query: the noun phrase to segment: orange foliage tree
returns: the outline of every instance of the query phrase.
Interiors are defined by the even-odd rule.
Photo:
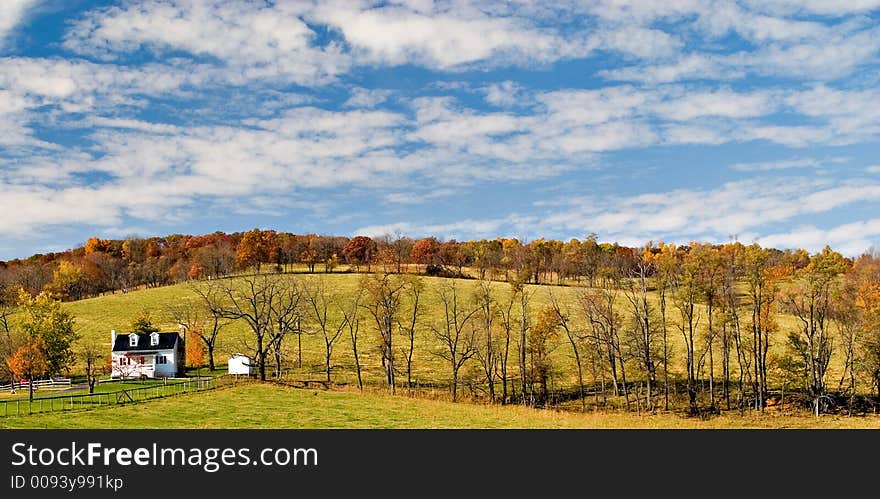
[[[45,347],[42,339],[37,338],[19,347],[7,361],[7,365],[17,378],[26,377],[29,381],[29,400],[33,401],[33,377],[44,374],[48,367],[45,352]]]
[[[188,341],[185,346],[186,350],[186,363],[187,367],[200,369],[204,365],[205,353],[205,348],[203,342],[193,338],[197,341]]]

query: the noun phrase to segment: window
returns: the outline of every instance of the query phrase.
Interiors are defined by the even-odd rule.
[[[150,342],[151,346],[155,346],[158,345],[159,341],[159,334],[155,332],[151,334],[150,338]]]
[[[158,355],[160,356],[156,356],[156,360],[155,363],[158,364],[166,364],[167,362],[167,357],[163,355]]]
[[[138,335],[133,333],[129,335],[129,345],[133,347],[138,345]]]
[[[122,366],[126,366],[129,365],[129,358],[127,357],[120,357],[118,360],[118,365]]]

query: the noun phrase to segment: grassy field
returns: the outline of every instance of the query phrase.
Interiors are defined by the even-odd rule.
[[[323,404],[311,409],[334,408],[335,419],[324,420],[321,414],[297,415],[295,419],[261,415],[260,423],[268,427],[293,424],[345,426],[346,412],[337,404],[352,403],[351,424],[401,425],[414,427],[457,426],[455,412],[474,418],[474,425],[490,427],[521,424],[525,426],[603,426],[602,419],[609,418],[607,426],[672,427],[697,423],[672,416],[602,415],[590,416],[545,412],[535,413],[512,407],[449,406],[449,421],[435,416],[429,409],[434,402],[408,399],[380,399],[389,407],[398,407],[399,419],[373,419],[368,413],[358,412],[357,404],[372,404],[352,394],[320,393],[315,400]],[[124,335],[135,317],[146,310],[162,331],[177,331],[177,324],[170,312],[172,307],[187,303],[198,304],[198,297],[186,284],[112,294],[63,304],[75,316],[77,329],[85,341],[96,341],[109,349],[111,328]],[[415,348],[413,375],[415,381],[428,388],[430,398],[445,398],[449,379],[449,364],[437,355],[440,344],[431,332],[431,325],[438,325],[443,319],[437,288],[447,283],[443,278],[423,277],[425,286]],[[323,379],[324,344],[320,334],[304,334],[302,338],[303,367],[295,367],[297,352],[296,337],[288,337],[285,348],[286,361],[292,370],[286,375],[291,379]],[[365,382],[375,388],[384,383],[379,334],[370,319],[364,316],[358,345]],[[529,286],[532,316],[536,315],[554,297],[572,312],[574,327],[584,327],[577,313],[577,298],[584,288],[569,286]],[[573,390],[577,382],[574,358],[565,335],[561,332],[552,345],[553,372],[550,389]],[[233,322],[221,331],[216,350],[216,362],[222,369],[230,353],[249,352],[246,343],[251,335],[244,322]],[[334,383],[350,387],[356,381],[349,337],[344,334],[334,347],[332,366]],[[353,293],[364,275],[349,273],[309,276],[284,274],[285,279],[324,279],[328,290],[345,302]],[[811,420],[753,419],[731,413],[704,424],[727,426],[747,425],[770,426],[809,424]],[[675,324],[669,326],[671,381],[681,383],[684,366],[683,338]],[[207,423],[214,413],[223,414],[231,402],[225,393],[199,395],[220,405],[195,404],[188,408],[180,408],[186,419],[199,419],[197,412],[204,412]],[[462,370],[464,399],[479,398],[482,378],[478,364],[472,359]],[[785,336],[797,326],[793,317],[781,315],[776,318],[780,328],[771,339],[770,362],[785,352]],[[74,421],[41,419],[46,425],[61,424],[102,425],[101,421],[85,416]],[[459,279],[460,296],[469,299],[477,281]],[[828,378],[832,385],[838,376],[841,360],[838,354],[833,359]],[[509,296],[510,286],[496,281],[497,299],[502,300]],[[624,293],[619,293],[619,313],[628,316],[629,311]],[[512,344],[510,364],[513,374],[517,371],[516,346]],[[341,314],[335,307],[331,312],[330,325],[341,320]],[[721,377],[720,351],[716,351],[716,381]],[[241,395],[257,408],[262,403],[246,393]],[[639,374],[627,366],[629,380],[639,380]],[[588,384],[594,381],[585,364],[585,377]],[[248,425],[251,417],[242,412],[242,425]],[[611,401],[612,406],[621,407],[624,401],[620,398]],[[577,410],[580,404],[569,402],[564,407]],[[670,305],[670,322],[678,317]],[[679,384],[678,404],[685,398]],[[307,321],[303,326],[315,333],[314,327]],[[99,385],[101,390],[116,388],[109,385]],[[118,409],[124,414],[138,408]],[[859,420],[842,420],[844,426]],[[698,327],[706,328],[704,316]],[[299,392],[291,392],[292,397],[302,397]],[[173,400],[155,404],[177,404]],[[148,426],[153,423],[145,419],[142,424]],[[398,340],[399,349],[403,342],[401,336]],[[735,371],[735,360],[730,367]]]
[[[103,408],[87,411],[18,417],[0,418],[0,428],[174,428],[197,429],[238,428],[320,429],[329,428],[583,428],[627,429],[634,428],[654,429],[665,428],[835,428],[880,429],[880,417],[798,416],[768,414],[762,415],[724,415],[705,420],[670,414],[640,416],[630,413],[578,413],[531,409],[517,406],[492,406],[419,399],[382,394],[298,389],[268,384],[250,384],[117,407]]]
[[[109,295],[64,304],[76,317],[78,331],[87,339],[93,339],[109,346],[111,328],[120,333],[126,332],[133,318],[143,311],[149,312],[155,324],[165,331],[177,331],[177,325],[169,312],[170,307],[184,303],[197,303],[197,296],[184,284]],[[414,378],[421,383],[445,383],[448,378],[448,366],[436,353],[440,345],[433,336],[430,327],[439,323],[442,319],[437,290],[446,279],[423,276],[426,290],[423,296],[423,313],[418,328],[414,360]],[[381,383],[383,378],[378,332],[365,316],[359,343],[361,361],[366,382]],[[526,288],[532,293],[531,306],[533,315],[549,303],[551,293],[573,313],[575,326],[582,325],[577,313],[576,298],[582,287],[530,285]],[[556,387],[574,387],[576,382],[573,356],[565,336],[561,332],[551,353],[555,367],[553,383]],[[229,354],[248,351],[244,341],[250,337],[244,322],[231,323],[220,334],[217,351],[217,364],[224,365]],[[302,337],[303,368],[295,374],[302,377],[320,377],[323,367],[323,338],[316,333]],[[334,381],[354,382],[354,367],[349,338],[344,334],[334,347],[333,367]],[[324,278],[328,289],[344,299],[352,295],[363,275],[348,273],[326,275],[285,277],[299,279]],[[684,343],[678,328],[670,323],[669,334],[671,358],[670,371],[684,372]],[[771,340],[770,360],[782,355],[785,349],[785,337],[796,325],[794,317],[781,315],[777,319],[780,329]],[[458,280],[462,296],[468,298],[477,281]],[[287,360],[296,360],[296,337],[287,339]],[[480,373],[475,361],[463,370],[464,377],[478,378]],[[503,300],[510,293],[507,283],[496,282],[498,300]],[[619,313],[628,318],[629,309],[624,294],[619,293]],[[830,381],[837,378],[841,361],[835,356],[829,374]],[[720,353],[716,352],[716,377],[721,377]],[[334,308],[331,312],[331,324],[341,319],[341,314]],[[678,317],[670,303],[669,317],[671,321]],[[705,311],[698,327],[705,328]],[[511,365],[516,364],[513,346]]]

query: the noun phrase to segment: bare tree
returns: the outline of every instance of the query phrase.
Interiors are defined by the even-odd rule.
[[[403,278],[406,283],[405,292],[409,300],[410,311],[407,315],[405,320],[398,320],[398,328],[404,336],[406,343],[404,352],[406,361],[407,383],[408,388],[412,390],[413,386],[412,375],[413,357],[415,349],[415,342],[418,319],[421,312],[420,305],[421,296],[424,286],[422,280],[417,277],[408,277]]]
[[[474,292],[474,300],[477,310],[475,318],[475,356],[479,362],[486,380],[490,402],[495,403],[495,383],[499,352],[499,347],[496,343],[496,333],[494,325],[497,311],[490,281],[480,280]]]
[[[396,388],[393,342],[394,334],[398,319],[403,293],[407,283],[399,275],[383,274],[364,275],[360,285],[364,295],[362,306],[374,320],[381,338],[381,346],[382,362],[386,377],[386,381],[393,395]]]
[[[215,353],[217,341],[220,332],[228,323],[223,314],[223,288],[215,282],[210,282],[205,286],[191,285],[190,289],[199,297],[201,304],[193,306],[185,303],[174,304],[168,308],[173,320],[185,326],[188,332],[194,333],[204,345],[208,356],[208,364],[211,371],[215,371]]]
[[[752,379],[754,403],[755,410],[764,410],[767,390],[767,353],[769,349],[769,334],[771,329],[764,319],[772,317],[770,310],[777,291],[772,281],[770,273],[771,267],[769,260],[769,253],[755,244],[745,248],[742,260],[743,264],[743,271],[749,294],[751,309],[751,337],[748,343],[751,347],[750,354],[752,369],[749,375]]]
[[[787,311],[797,317],[801,324],[801,332],[789,334],[790,346],[802,357],[809,394],[813,400],[813,408],[816,415],[820,415],[826,394],[826,375],[833,350],[833,340],[830,333],[830,326],[832,310],[832,297],[838,285],[836,277],[845,270],[846,264],[842,256],[826,247],[821,254],[814,255],[808,266],[799,273],[797,281],[783,296],[783,302]]]
[[[253,336],[254,344],[250,348],[254,352],[259,373],[260,379],[265,382],[267,358],[274,347],[276,354],[276,368],[280,353],[280,346],[285,334],[291,330],[297,304],[298,293],[292,287],[291,282],[277,276],[266,274],[260,274],[253,276],[249,276],[221,285],[221,292],[224,297],[225,303],[221,311],[221,317],[229,319],[246,321]],[[237,286],[230,283],[235,282]]]
[[[512,335],[515,325],[515,306],[518,300],[518,290],[516,286],[512,286],[508,298],[505,302],[496,302],[497,312],[503,332],[503,339],[504,343],[501,351],[499,357],[501,373],[502,390],[501,403],[505,404],[509,401],[508,394],[509,375],[508,368],[508,362]]]
[[[654,258],[654,263],[656,276],[655,280],[659,299],[660,320],[662,335],[662,355],[664,386],[664,410],[669,411],[669,356],[667,305],[667,298],[670,290],[675,287],[680,267],[677,255],[677,248],[673,245],[660,243],[659,252]]]
[[[343,315],[345,325],[348,331],[351,343],[357,378],[358,387],[362,392],[363,388],[362,371],[360,362],[358,346],[360,323],[360,319],[359,310],[363,292],[359,287],[345,307],[340,305],[340,310]]]
[[[551,291],[550,298],[552,308],[556,315],[559,326],[564,330],[569,341],[576,363],[579,390],[579,394],[582,406],[582,410],[586,411],[586,400],[581,352],[579,348],[583,335],[578,333],[570,322],[569,318],[571,314],[562,306]]]
[[[346,327],[346,321],[344,316],[334,324],[331,320],[329,312],[334,299],[327,292],[323,276],[307,280],[304,286],[305,298],[310,315],[323,338],[325,347],[325,370],[327,383],[331,382],[331,360],[334,343],[339,339]]]
[[[530,318],[530,300],[533,293],[526,288],[525,282],[529,277],[529,271],[520,271],[514,279],[510,281],[514,296],[519,295],[519,316],[520,334],[518,340],[519,368],[521,395],[522,403],[525,405],[529,403],[527,355],[527,350],[528,346],[527,339],[528,333],[531,327]]]
[[[579,296],[579,302],[582,314],[586,322],[590,327],[590,335],[594,341],[597,348],[601,349],[601,355],[607,365],[611,375],[613,392],[614,396],[624,395],[628,408],[630,401],[626,380],[625,361],[621,344],[620,335],[623,319],[617,308],[617,299],[618,291],[614,288],[597,288],[584,291]]]
[[[633,349],[645,373],[646,387],[646,406],[649,411],[653,409],[652,390],[655,380],[654,345],[653,346],[654,329],[652,325],[653,310],[648,301],[648,279],[653,270],[649,248],[643,248],[638,259],[629,271],[629,277],[625,282],[625,294],[632,309],[634,329]]]
[[[689,404],[689,409],[692,414],[698,413],[697,396],[696,353],[696,338],[699,316],[696,305],[700,290],[698,276],[699,262],[689,254],[682,267],[682,273],[677,283],[673,302],[680,313],[679,329],[684,339],[686,354],[687,390]]]
[[[457,392],[460,369],[477,351],[474,339],[474,329],[465,327],[479,309],[469,307],[459,299],[457,286],[454,280],[448,280],[440,287],[439,296],[444,312],[444,319],[439,326],[432,326],[432,331],[443,347],[435,354],[449,362],[451,370],[451,390],[453,402],[457,401]]]
[[[275,377],[281,377],[283,363],[284,341],[288,334],[296,334],[300,342],[303,333],[302,324],[302,299],[303,293],[300,285],[294,280],[285,281],[279,292],[278,299],[273,301],[270,307],[274,328],[270,329],[269,343],[275,362]],[[301,343],[299,344],[297,353],[301,356]],[[301,357],[298,365],[301,367]]]
[[[105,348],[93,341],[82,344],[79,353],[80,358],[84,364],[86,379],[88,387],[88,393],[93,394],[99,375],[107,373],[107,367],[105,361]]]

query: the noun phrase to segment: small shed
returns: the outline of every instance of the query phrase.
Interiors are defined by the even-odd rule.
[[[235,375],[253,375],[253,367],[251,359],[248,356],[238,353],[229,357],[228,366],[228,373]]]

